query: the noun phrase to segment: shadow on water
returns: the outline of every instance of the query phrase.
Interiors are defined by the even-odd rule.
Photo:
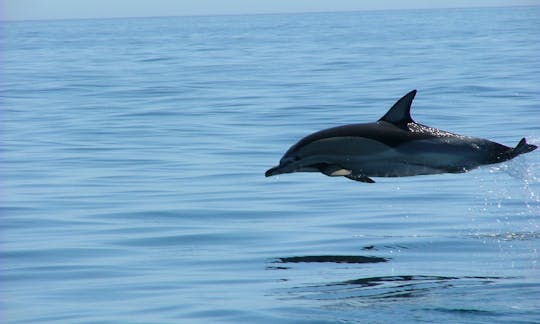
[[[287,298],[298,298],[304,300],[333,301],[344,301],[363,304],[369,304],[385,301],[389,302],[412,298],[420,298],[442,289],[482,286],[494,283],[499,280],[510,278],[483,276],[446,276],[424,275],[397,275],[395,276],[374,276],[335,282],[315,284],[308,284],[301,286],[289,287],[286,292]],[[325,263],[348,264],[367,264],[389,262],[389,258],[370,256],[333,255],[317,255],[313,256],[299,256],[278,258],[271,263],[280,265],[267,267],[267,270],[287,270],[292,268],[285,264],[297,263]]]
[[[390,259],[380,257],[362,256],[351,256],[329,255],[319,255],[317,256],[306,256],[288,257],[280,258],[275,262],[284,263],[353,263],[357,264],[366,263],[375,263],[386,262]]]
[[[390,259],[380,257],[364,256],[338,255],[316,255],[314,256],[302,256],[286,257],[278,258],[272,263],[276,264],[297,263],[335,263],[358,264],[362,264],[377,263],[386,262]],[[269,266],[265,269],[270,270],[283,270],[290,269],[290,267],[284,266]]]

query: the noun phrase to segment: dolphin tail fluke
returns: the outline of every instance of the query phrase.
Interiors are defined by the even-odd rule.
[[[512,154],[515,156],[533,151],[538,148],[538,146],[531,144],[529,144],[527,143],[525,138],[522,138],[516,146],[516,147],[512,149]]]

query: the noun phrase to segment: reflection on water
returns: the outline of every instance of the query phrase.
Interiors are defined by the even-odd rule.
[[[292,288],[287,294],[303,298],[322,300],[358,299],[367,298],[372,302],[377,299],[389,300],[394,299],[419,297],[437,290],[451,288],[459,286],[469,286],[484,285],[492,283],[496,280],[503,279],[498,277],[453,277],[437,276],[415,275],[407,275],[403,276],[392,276],[372,277],[349,280],[341,282]]]

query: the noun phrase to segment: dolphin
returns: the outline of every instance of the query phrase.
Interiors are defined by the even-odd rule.
[[[528,144],[525,137],[513,148],[485,139],[459,135],[417,123],[411,118],[410,111],[412,102],[416,94],[415,89],[397,101],[382,118],[375,122],[345,125],[322,130],[308,135],[289,148],[280,161],[279,165],[271,168],[265,172],[265,177],[294,172],[320,172],[331,177],[342,176],[352,180],[368,183],[376,182],[370,177],[399,177],[447,173],[463,173],[483,165],[498,163],[512,159],[517,156],[535,150],[537,146]]]

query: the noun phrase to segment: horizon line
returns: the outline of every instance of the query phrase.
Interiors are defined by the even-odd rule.
[[[243,13],[219,13],[197,14],[160,15],[138,16],[122,16],[100,17],[47,18],[31,19],[5,19],[0,16],[0,23],[21,22],[35,22],[58,21],[92,20],[111,20],[120,19],[169,18],[192,17],[215,17],[238,16],[274,15],[295,14],[313,14],[336,13],[351,13],[374,12],[399,11],[430,10],[450,10],[503,8],[532,7],[540,7],[540,4],[516,4],[514,5],[505,5],[501,6],[483,5],[464,6],[452,7],[421,7],[399,8],[373,9],[338,10],[332,11],[333,10],[281,11],[257,12]]]

